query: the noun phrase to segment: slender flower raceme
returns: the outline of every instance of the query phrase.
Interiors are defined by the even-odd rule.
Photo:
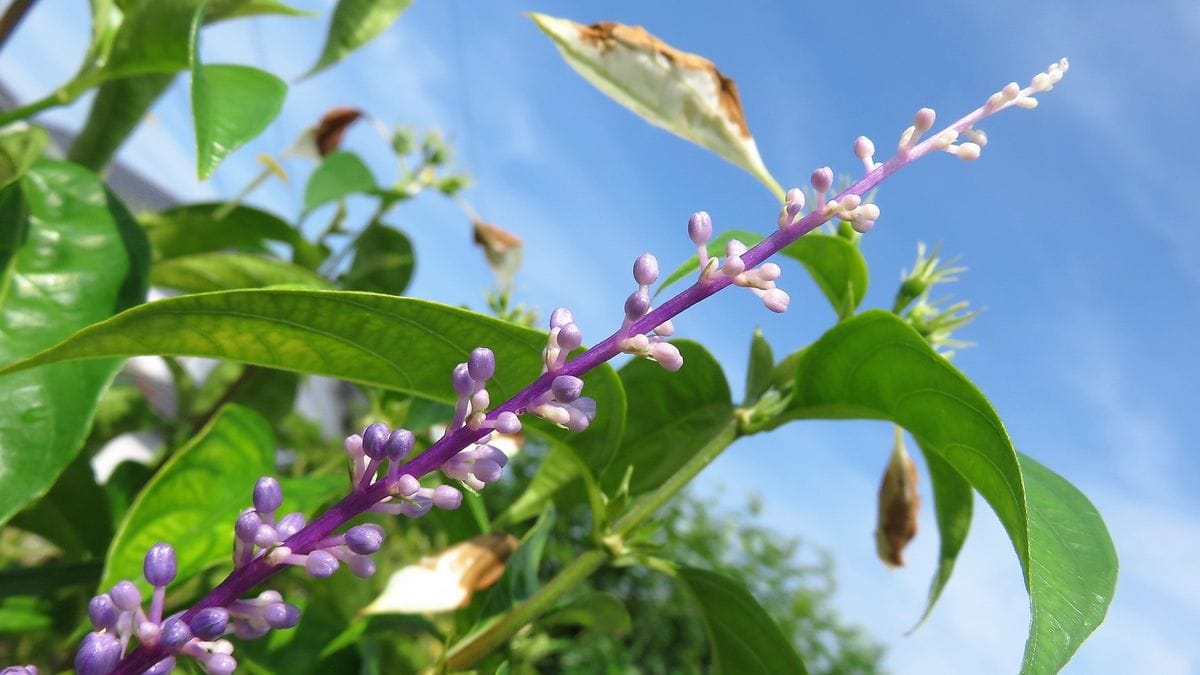
[[[272,590],[244,600],[253,589],[286,566],[298,566],[314,577],[332,576],[343,564],[362,577],[375,571],[370,556],[382,545],[383,529],[366,523],[334,533],[368,511],[417,517],[434,508],[456,508],[463,494],[450,483],[425,488],[420,480],[434,471],[475,491],[499,479],[508,457],[489,442],[494,434],[520,431],[520,415],[538,415],[575,432],[585,430],[599,412],[594,400],[582,396],[585,373],[623,352],[653,359],[670,371],[683,366],[679,351],[664,339],[673,333],[672,318],[732,284],[749,289],[773,312],[785,311],[789,296],[775,285],[780,269],[767,259],[833,217],[848,220],[860,233],[869,230],[879,218],[879,209],[862,197],[898,170],[932,152],[947,152],[967,161],[977,158],[987,139],[974,125],[1006,107],[1035,108],[1035,94],[1049,91],[1068,69],[1065,58],[1034,78],[1025,89],[1013,83],[990,96],[982,106],[932,135],[936,114],[923,107],[901,136],[895,156],[876,163],[874,143],[860,136],[853,150],[867,173],[832,198],[833,171],[825,166],[812,172],[813,201],[807,215],[802,191],[788,190],[776,230],[752,248],[729,240],[722,260],[707,254],[713,234],[712,219],[702,210],[688,219],[688,234],[698,253],[699,279],[688,288],[653,308],[648,289],[658,278],[658,263],[649,253],[639,257],[632,268],[637,288],[627,299],[620,328],[590,348],[570,358],[582,344],[582,334],[570,310],[558,309],[550,316],[550,331],[543,354],[544,372],[526,388],[495,406],[486,386],[500,367],[490,349],[478,348],[452,370],[450,385],[457,398],[453,419],[443,436],[413,457],[414,435],[376,423],[346,439],[351,488],[348,495],[310,523],[296,513],[275,519],[283,498],[278,482],[264,477],[253,489],[253,506],[242,512],[235,525],[234,571],[194,606],[163,620],[161,590],[175,575],[174,557],[164,543],[152,548],[145,565],[146,578],[154,588],[149,613],[143,611],[138,587],[126,581],[89,602],[89,615],[95,628],[83,641],[75,662],[81,674],[168,672],[180,655],[193,658],[209,673],[230,673],[236,666],[228,634],[247,639],[296,625],[300,612]],[[129,652],[133,637],[140,644]]]

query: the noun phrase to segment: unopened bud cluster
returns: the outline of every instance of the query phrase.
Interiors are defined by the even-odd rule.
[[[674,326],[670,319],[656,326],[649,334],[631,334],[632,325],[653,310],[649,293],[649,286],[657,281],[659,274],[659,266],[656,258],[651,253],[644,253],[635,260],[633,275],[638,287],[627,299],[624,305],[624,319],[618,335],[618,343],[621,350],[625,353],[648,358],[657,362],[665,369],[674,372],[683,366],[683,360],[677,348],[665,339],[674,333]]]
[[[776,286],[775,281],[782,274],[778,264],[766,262],[755,268],[748,270],[742,256],[749,249],[740,240],[732,239],[726,245],[726,258],[722,261],[715,257],[709,257],[706,246],[712,235],[712,221],[708,213],[701,211],[692,215],[688,224],[689,237],[697,247],[697,253],[700,264],[700,282],[709,282],[722,277],[729,277],[734,285],[747,288],[759,298],[767,309],[777,313],[785,312],[791,299],[786,292]],[[785,220],[797,216],[803,207],[804,197],[800,190],[792,189],[787,194],[787,202],[780,217],[781,227]]]

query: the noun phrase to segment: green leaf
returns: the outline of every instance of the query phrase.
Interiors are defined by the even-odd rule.
[[[9,128],[0,133],[0,190],[19,180],[26,174],[49,144],[49,135],[42,127],[24,125]]]
[[[551,507],[543,512],[532,528],[522,537],[520,544],[506,563],[503,575],[493,588],[488,596],[483,616],[484,621],[505,611],[517,603],[529,598],[539,587],[538,572],[546,545],[553,528],[556,517],[555,509]]]
[[[775,675],[782,673],[802,675],[807,671],[794,646],[746,587],[743,583],[714,572],[696,568],[682,567],[677,570],[677,576],[694,600],[706,630],[712,657],[712,672],[717,675],[723,673]]]
[[[263,289],[185,295],[147,304],[84,330],[58,346],[0,370],[0,374],[60,361],[140,354],[192,355],[235,360],[279,369],[323,375],[412,393],[437,401],[454,402],[448,374],[477,346],[487,345],[495,352],[499,366],[488,387],[494,402],[504,401],[532,382],[542,370],[541,352],[546,334],[458,308],[416,299],[352,292]],[[615,446],[624,426],[624,396],[615,372],[606,364],[590,372],[585,392],[596,400],[601,414],[586,432],[572,436],[573,445],[599,456],[588,460],[606,461],[605,448]]]
[[[781,253],[798,261],[806,268],[834,309],[841,321],[852,316],[864,297],[868,283],[867,265],[858,246],[842,237],[813,232],[806,235],[784,248]]]
[[[1026,485],[1030,519],[1031,576],[1030,581],[1032,623],[1022,666],[1022,673],[1051,673],[1061,669],[1104,618],[1115,591],[1118,561],[1113,543],[1101,516],[1085,495],[1063,478],[1028,456],[1021,454],[1019,458]]]
[[[674,49],[643,29],[609,22],[585,26],[570,20],[532,12],[529,17],[553,40],[561,55],[574,70],[602,92],[651,123],[714,152],[757,178],[782,202],[785,193],[764,165],[746,123],[734,82],[720,73],[711,62],[699,56]]]
[[[339,0],[333,14],[322,53],[316,62],[303,77],[308,77],[338,62],[357,49],[376,37],[395,21],[404,10],[411,4],[411,0]]]
[[[128,3],[107,59],[98,75],[101,80],[153,73],[173,73],[187,68],[189,63],[189,50],[192,20],[202,0],[140,0]]]
[[[0,599],[17,596],[37,596],[50,597],[69,587],[80,585],[92,588],[100,577],[101,566],[99,561],[57,561],[38,564],[36,567],[14,567],[0,571]]]
[[[161,260],[234,248],[258,253],[269,252],[267,242],[278,242],[290,244],[295,262],[311,269],[317,267],[327,253],[303,238],[299,231],[274,214],[256,208],[239,205],[216,218],[227,207],[223,202],[186,205],[143,216],[142,221],[154,250],[156,260]]]
[[[37,162],[21,182],[0,190],[0,267],[0,361],[11,362],[60,341],[72,333],[144,298],[149,250],[139,227],[94,174],[74,165],[44,160]],[[120,364],[109,359],[88,363],[62,364],[0,378],[0,497],[0,522],[46,491],[77,454],[85,438],[99,398]]]
[[[227,155],[259,135],[280,112],[287,90],[286,84],[276,76],[253,67],[237,65],[204,65],[194,64],[192,70],[192,86],[191,91],[197,150],[197,170],[200,179],[206,179]]]
[[[654,489],[673,474],[722,427],[732,418],[733,410],[729,388],[719,364],[701,345],[687,340],[673,341],[683,355],[684,365],[677,373],[669,373],[656,363],[645,359],[635,359],[618,371],[628,399],[628,409],[637,413],[628,417],[619,450],[602,476],[605,491],[611,494],[620,483],[629,465],[634,467],[629,493],[636,496]]]
[[[154,285],[172,288],[191,293],[246,288],[257,288],[279,285],[303,286],[315,288],[330,288],[329,283],[322,277],[303,267],[290,263],[256,255],[240,253],[202,253],[193,255],[177,257],[157,262],[151,267],[151,280]]]
[[[198,420],[223,403],[236,403],[256,411],[274,425],[280,422],[292,411],[299,390],[299,377],[294,373],[225,361],[218,364],[196,390],[192,404],[192,412]]]
[[[940,542],[938,566],[931,583],[926,607],[918,622],[909,632],[915,630],[928,618],[950,577],[969,530],[973,511],[973,493],[970,484],[948,463],[935,451],[926,449],[923,443],[918,442],[924,457],[930,475]]]
[[[214,22],[227,19],[266,15],[305,17],[314,16],[313,12],[297,9],[276,0],[210,0],[207,15],[207,22]]]
[[[39,535],[59,547],[67,558],[103,557],[112,537],[113,523],[104,491],[96,483],[88,452],[81,452],[60,475],[47,494],[13,517],[12,524],[26,531]]]
[[[770,377],[774,368],[774,359],[772,350],[770,345],[763,336],[761,329],[756,328],[751,341],[745,388],[745,404],[756,402],[768,388],[770,383]]]
[[[397,295],[401,295],[407,287],[413,274],[414,258],[411,240],[403,233],[373,220],[358,238],[355,244],[355,256],[349,271],[343,280],[343,286],[349,290],[358,290]]]
[[[577,626],[608,633],[618,637],[625,635],[630,631],[632,621],[628,611],[621,599],[610,593],[602,591],[589,591],[553,610],[537,622],[541,627]]]
[[[356,154],[345,151],[330,153],[312,173],[305,188],[304,211],[309,212],[321,205],[342,199],[352,194],[369,192],[376,187],[376,182],[368,167]]]
[[[568,446],[554,443],[545,457],[541,461],[535,474],[521,494],[494,522],[496,528],[505,528],[537,516],[558,491],[579,478],[582,468],[576,452]]]
[[[101,171],[110,161],[117,150],[134,129],[147,115],[151,107],[174,79],[174,74],[155,73],[112,80],[100,86],[92,103],[84,127],[72,142],[67,159],[96,171]]]
[[[226,407],[185,446],[177,451],[142,490],[118,528],[108,555],[99,588],[106,589],[120,579],[130,579],[146,590],[150,588],[141,575],[143,559],[148,548],[158,542],[169,542],[176,550],[178,565],[177,584],[219,562],[229,562],[232,543],[232,526],[239,514],[249,503],[254,482],[261,476],[273,474],[275,442],[267,422],[254,412],[236,405]]]

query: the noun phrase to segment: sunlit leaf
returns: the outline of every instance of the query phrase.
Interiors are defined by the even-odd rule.
[[[566,19],[531,12],[531,17],[553,41],[568,64],[601,91],[650,122],[712,151],[749,172],[782,200],[783,191],[764,165],[745,120],[736,86],[733,80],[721,74],[711,62],[698,55],[680,51],[656,38],[642,27],[603,22],[588,26]]]
[[[412,0],[339,0],[333,14],[322,53],[316,62],[304,76],[308,77],[336,63],[377,36],[390,26],[409,5]]]
[[[155,263],[151,269],[151,280],[154,285],[177,289],[186,292],[200,292],[248,288],[258,288],[280,285],[305,286],[315,288],[329,288],[330,284],[323,278],[307,269],[291,263],[251,254],[235,253],[201,253],[192,255],[172,258]]]
[[[24,125],[14,125],[0,133],[0,190],[18,180],[26,174],[49,144],[49,136],[45,130],[40,127]]]
[[[305,189],[304,210],[308,212],[324,204],[342,199],[352,194],[369,192],[376,187],[376,181],[370,170],[360,158],[352,152],[338,151],[326,156],[320,165],[312,172]]]
[[[141,216],[157,260],[161,260],[234,248],[251,252],[269,252],[268,242],[279,242],[292,246],[295,262],[309,268],[315,268],[325,258],[326,252],[303,238],[298,230],[274,214],[255,208],[242,205],[227,210],[224,203],[199,203],[174,208],[158,213]]]

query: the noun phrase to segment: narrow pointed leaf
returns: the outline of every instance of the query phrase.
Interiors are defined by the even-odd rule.
[[[168,259],[155,263],[151,269],[151,280],[154,285],[177,289],[189,293],[284,285],[329,288],[330,284],[323,278],[307,269],[291,263],[255,255],[239,253],[202,253]]]
[[[711,62],[698,55],[680,51],[660,40],[641,27],[604,21],[588,26],[566,19],[531,12],[531,18],[553,41],[568,64],[594,86],[647,121],[710,150],[750,173],[782,201],[783,191],[765,167],[745,120],[736,86],[733,80],[721,74]]]
[[[973,493],[970,484],[948,463],[935,451],[926,449],[922,443],[918,443],[924,457],[929,474],[934,498],[934,508],[940,541],[938,564],[931,583],[926,607],[919,620],[910,632],[920,626],[929,616],[950,578],[959,554],[964,544],[970,527],[973,508]]]
[[[192,68],[192,103],[197,149],[197,172],[201,179],[206,179],[227,155],[259,135],[280,112],[287,89],[286,84],[276,76],[253,67],[237,65],[196,65]]]
[[[745,388],[745,403],[749,404],[757,400],[769,387],[770,377],[775,365],[771,346],[764,337],[761,330],[756,328],[752,337],[749,355]]]
[[[317,61],[303,77],[308,77],[338,62],[357,49],[376,37],[395,21],[404,10],[411,4],[411,0],[339,0],[332,17],[324,46]]]

